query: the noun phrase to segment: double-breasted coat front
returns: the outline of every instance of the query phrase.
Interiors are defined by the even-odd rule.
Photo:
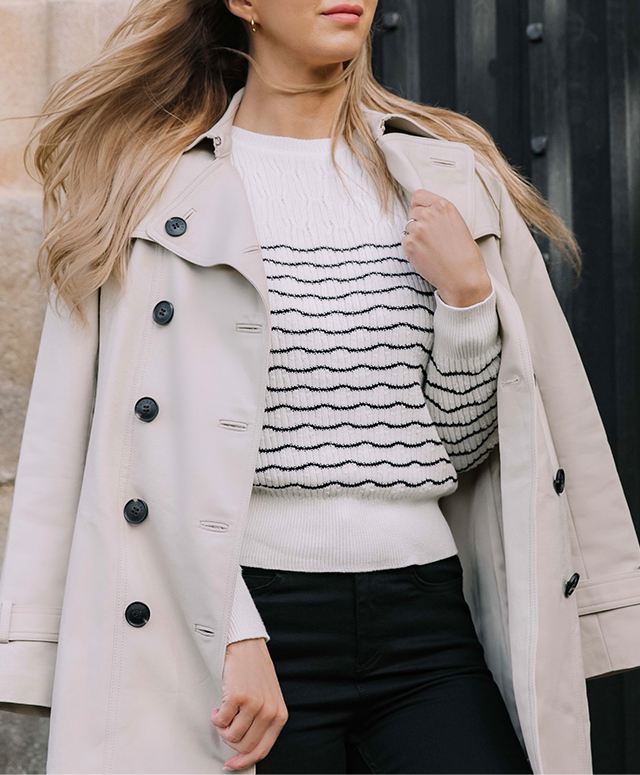
[[[88,298],[89,326],[84,330],[66,313],[47,308],[23,435],[0,588],[0,709],[50,715],[48,773],[218,773],[234,750],[223,742],[209,718],[220,702],[227,631],[263,416],[270,337],[269,300],[261,253],[242,181],[229,159],[232,120],[245,89],[238,90],[220,120],[179,155],[162,194],[135,229],[124,290],[110,280]],[[499,444],[481,466],[460,475],[457,491],[439,501],[454,534],[464,572],[464,590],[485,655],[535,773],[591,773],[586,678],[640,667],[640,548],[607,439],[581,360],[535,241],[498,176],[478,161],[469,145],[437,137],[407,116],[362,108],[390,170],[410,196],[418,187],[433,191],[455,203],[480,248],[496,291],[503,350],[498,380]]]

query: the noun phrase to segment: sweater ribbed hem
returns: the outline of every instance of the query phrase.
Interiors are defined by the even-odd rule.
[[[275,496],[254,487],[250,502],[240,559],[240,565],[288,570],[318,572],[336,571],[345,572],[361,572],[427,563],[455,554],[457,550],[453,535],[436,499],[410,500],[387,500],[346,497],[312,498]]]

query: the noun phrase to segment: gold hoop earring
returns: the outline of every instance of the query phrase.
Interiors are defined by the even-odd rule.
[[[253,33],[257,32],[257,30],[253,16],[251,19],[250,25],[251,23],[251,29]]]

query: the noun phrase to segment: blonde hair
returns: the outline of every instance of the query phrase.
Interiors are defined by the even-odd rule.
[[[402,190],[387,168],[383,153],[374,141],[360,105],[384,112],[400,112],[412,117],[441,138],[468,143],[479,159],[499,175],[525,221],[548,237],[579,272],[581,267],[580,249],[572,233],[535,188],[508,162],[487,132],[467,116],[448,109],[420,104],[392,94],[375,81],[371,67],[372,30],[358,53],[331,82],[306,87],[282,86],[261,75],[259,66],[248,53],[248,25],[230,12],[223,0],[139,0],[107,40],[100,54],[84,68],[58,81],[52,89],[29,138],[25,152],[25,167],[30,170],[29,154],[37,140],[32,166],[43,187],[44,238],[37,256],[38,272],[48,294],[54,285],[58,295],[82,324],[87,322],[83,301],[113,275],[120,285],[124,284],[132,232],[162,190],[185,147],[222,117],[234,92],[246,83],[249,61],[269,85],[287,93],[329,90],[344,81],[344,94],[331,127],[333,161],[337,141],[341,135],[374,180],[383,208],[388,209],[390,195],[402,201]]]

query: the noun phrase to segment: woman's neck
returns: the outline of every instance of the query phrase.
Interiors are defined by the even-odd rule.
[[[270,92],[255,78],[248,78],[243,96],[235,115],[233,125],[257,133],[274,136],[283,136],[301,139],[325,139],[330,137],[332,123],[343,94],[343,84],[329,92],[315,92],[299,94],[283,94]]]

